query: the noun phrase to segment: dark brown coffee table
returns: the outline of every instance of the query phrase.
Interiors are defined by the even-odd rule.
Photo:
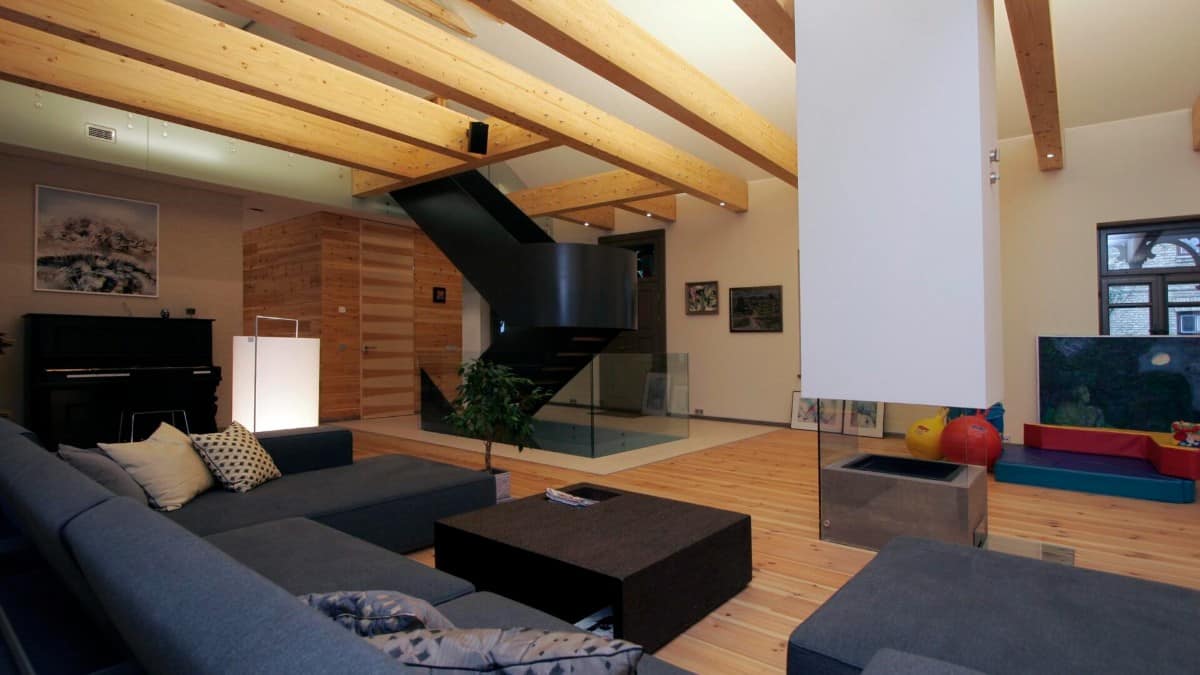
[[[614,609],[614,636],[640,644],[648,651],[656,651],[744,588],[752,577],[750,517],[743,514],[589,484],[578,484],[561,489],[586,496],[609,496],[594,506],[576,508],[552,502],[540,494],[441,520],[435,524],[436,568],[471,581],[479,590],[496,592],[573,623],[606,606]]]

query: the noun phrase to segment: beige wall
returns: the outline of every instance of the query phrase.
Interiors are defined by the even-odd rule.
[[[1185,110],[1066,130],[1064,171],[1044,173],[1037,170],[1031,137],[1002,141],[1001,199],[1006,401],[1006,433],[1019,441],[1024,423],[1036,421],[1037,409],[1035,340],[1038,335],[1094,335],[1098,333],[1097,224],[1101,222],[1200,214],[1200,154],[1191,148],[1191,111]]]
[[[771,179],[750,182],[750,211],[738,215],[685,195],[679,195],[677,221],[670,225],[618,210],[616,230],[612,233],[556,221],[554,235],[558,241],[594,241],[596,236],[666,227],[667,267],[666,299],[668,351],[690,354],[690,409],[703,409],[706,416],[785,423],[790,419],[791,392],[797,388],[799,368],[799,316],[796,189],[780,181]],[[780,333],[730,333],[728,326],[729,287],[783,285],[784,332]],[[684,312],[684,282],[719,280],[720,315],[687,317]]]
[[[168,184],[131,176],[2,154],[0,156],[0,328],[17,340],[17,346],[0,359],[0,409],[11,410],[19,420],[22,414],[22,315],[31,312],[155,316],[165,307],[175,316],[183,317],[185,307],[197,307],[199,317],[214,318],[214,363],[225,370],[219,393],[218,424],[229,423],[231,337],[240,330],[242,306],[242,198],[210,191]],[[34,185],[42,184],[159,203],[160,207],[160,298],[141,298],[42,292],[33,292],[33,227]]]

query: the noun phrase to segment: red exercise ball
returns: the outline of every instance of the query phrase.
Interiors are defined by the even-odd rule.
[[[1000,434],[981,412],[974,415],[960,417],[948,423],[940,438],[940,449],[946,461],[987,466],[990,471],[1002,452],[1002,440]]]

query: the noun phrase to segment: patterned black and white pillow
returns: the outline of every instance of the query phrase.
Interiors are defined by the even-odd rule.
[[[478,628],[447,630],[422,629],[367,637],[367,641],[390,655],[406,667],[404,672],[416,675],[441,675],[448,672],[461,673],[486,673],[493,675],[629,675],[635,673],[643,652],[641,646],[621,640],[612,640],[587,633],[557,632],[525,628],[491,629]]]
[[[191,440],[196,451],[216,479],[228,490],[244,493],[268,481],[281,477],[281,473],[270,456],[251,431],[234,421],[226,430],[216,433],[191,435]]]
[[[338,623],[364,637],[425,628],[434,629],[452,629],[456,626],[425,600],[393,591],[372,590],[368,591],[342,591],[308,594],[298,596],[307,604]]]

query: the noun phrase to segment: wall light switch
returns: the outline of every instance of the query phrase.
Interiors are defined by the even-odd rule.
[[[339,306],[337,311],[341,314],[345,314],[347,312],[347,308],[344,306]]]

